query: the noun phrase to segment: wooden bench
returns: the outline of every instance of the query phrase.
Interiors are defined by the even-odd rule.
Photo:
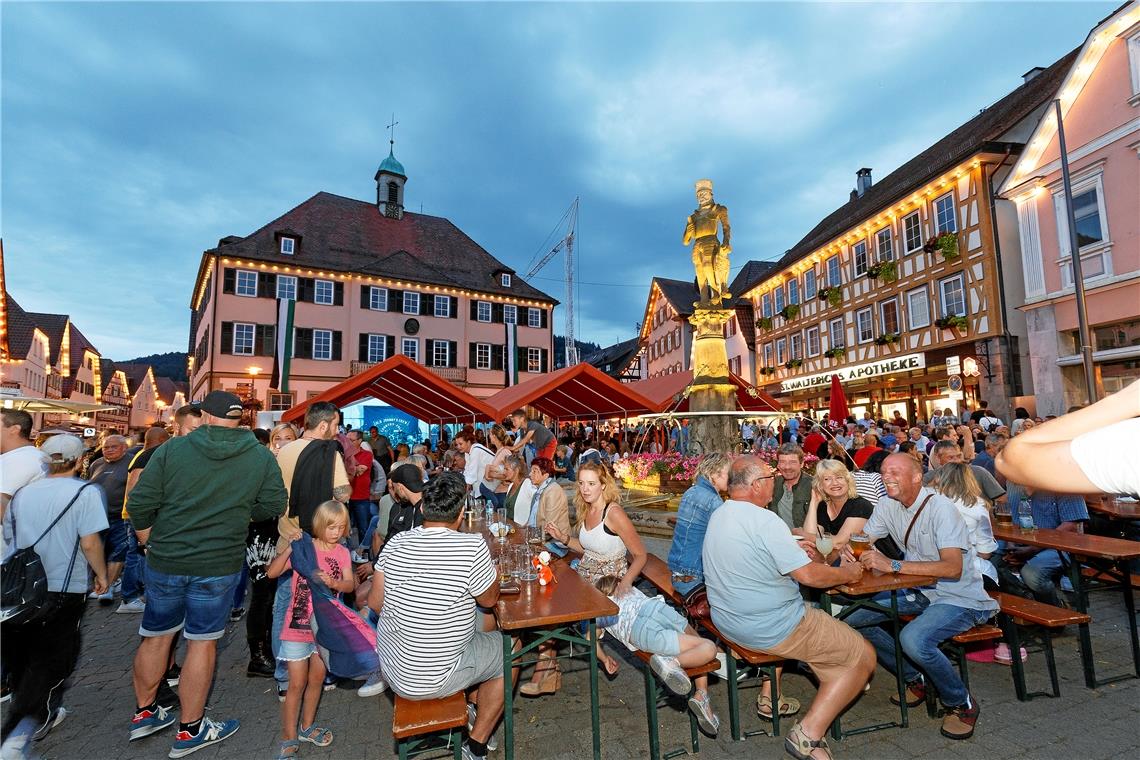
[[[659,705],[671,695],[656,679],[649,665],[652,654],[635,649],[634,655],[642,661],[645,684],[645,693],[651,760],[667,759],[680,755],[689,753],[683,747],[667,752],[662,756],[660,752],[658,710]],[[715,658],[707,664],[684,669],[690,679],[713,672],[720,667],[720,662]],[[685,710],[689,718],[690,730],[690,740],[693,753],[699,753],[699,730],[696,718],[685,704]]]
[[[1089,590],[1099,590],[1103,588],[1112,588],[1120,585],[1120,580],[1116,575],[1105,570],[1083,565],[1081,569],[1082,576],[1088,579],[1100,582],[1105,585]],[[1140,574],[1130,574],[1130,583],[1133,589],[1140,589]]]
[[[441,748],[439,744],[431,739],[436,738],[444,742],[443,746],[452,749],[454,760],[461,760],[463,732],[467,724],[467,706],[465,693],[460,691],[447,697],[427,700],[410,700],[396,695],[392,730],[400,760],[428,751]],[[434,737],[446,731],[446,736]]]
[[[991,596],[1000,604],[999,620],[1002,624],[1012,657],[1011,667],[1017,696],[1020,701],[1028,701],[1037,696],[1059,697],[1059,686],[1052,637],[1053,631],[1072,624],[1087,624],[1092,620],[1088,614],[1055,606],[1003,592],[991,592]],[[1044,651],[1052,692],[1038,691],[1027,694],[1023,664],[1020,657],[1021,641],[1017,623],[1035,624],[1042,627]]]
[[[966,656],[966,645],[987,641],[992,641],[1003,638],[1005,632],[998,626],[984,623],[975,626],[944,641],[940,645],[957,664],[963,685],[969,690],[968,660]],[[934,718],[937,711],[936,694],[928,681],[926,691],[926,705],[929,715]],[[915,619],[917,615],[903,614],[899,616],[900,622],[909,622]]]

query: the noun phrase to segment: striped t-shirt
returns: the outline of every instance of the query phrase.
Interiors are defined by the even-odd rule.
[[[398,534],[387,542],[375,564],[375,569],[383,574],[384,596],[378,625],[377,649],[383,673],[397,694],[411,698],[432,695],[451,673],[474,633],[477,617],[475,597],[486,591],[498,579],[486,543],[481,535],[459,533],[444,527],[425,528],[421,526]]]

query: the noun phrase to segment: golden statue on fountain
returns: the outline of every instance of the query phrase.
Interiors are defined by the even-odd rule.
[[[730,240],[731,233],[727,207],[713,201],[712,180],[700,179],[695,184],[698,207],[688,218],[683,237],[683,245],[693,244],[692,256],[700,299],[693,307],[720,308],[723,301],[731,298],[731,294],[727,292],[730,268],[728,260],[732,250]],[[723,231],[723,240],[717,238],[718,223]]]

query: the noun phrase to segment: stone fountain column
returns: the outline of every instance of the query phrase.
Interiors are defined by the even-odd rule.
[[[689,391],[689,408],[691,412],[736,411],[736,387],[730,382],[724,326],[736,313],[730,309],[697,306],[689,320],[695,331],[693,357],[694,379]],[[737,420],[727,416],[695,416],[690,423],[690,447],[704,453],[733,451],[739,437]]]

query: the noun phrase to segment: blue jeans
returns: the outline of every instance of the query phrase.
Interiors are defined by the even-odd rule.
[[[144,591],[146,562],[145,557],[138,552],[138,544],[135,532],[128,524],[127,529],[127,539],[128,545],[122,577],[121,593],[123,602],[129,602],[143,595]]]
[[[903,676],[907,683],[918,681],[921,671],[935,688],[946,707],[956,707],[966,703],[968,692],[953,664],[939,648],[940,643],[989,619],[994,613],[988,610],[975,610],[942,603],[932,604],[919,591],[912,602],[900,591],[898,603],[899,614],[918,615],[915,619],[905,625],[900,634],[901,649],[904,655]],[[857,629],[875,648],[879,663],[892,673],[896,673],[895,649],[891,633],[877,624],[890,621],[887,615],[869,609],[859,609],[846,618],[846,622]],[[884,606],[890,606],[889,591],[874,596],[874,602]]]
[[[695,576],[691,581],[684,581],[680,580],[676,577],[672,578],[672,584],[674,591],[683,596],[688,594],[692,589],[703,583],[703,578],[699,576]]]
[[[274,598],[271,634],[271,645],[275,659],[276,665],[274,677],[281,688],[287,687],[289,679],[287,663],[280,658],[280,636],[291,599],[291,593],[292,571],[288,570],[278,578],[277,590]]]
[[[189,640],[215,640],[223,636],[229,615],[234,588],[241,573],[212,577],[167,574],[147,566],[147,602],[139,630],[140,635],[146,637],[164,636],[183,630],[183,636]]]
[[[358,534],[360,545],[366,547],[368,546],[367,531],[371,518],[372,512],[372,501],[365,499],[353,499],[348,502],[348,506],[352,520],[353,525],[356,529]]]
[[[1056,585],[1056,581],[1064,572],[1069,560],[1057,550],[1047,549],[1038,553],[1021,567],[1021,576],[1023,581],[1033,593],[1036,600],[1059,607],[1060,601]]]
[[[245,595],[247,590],[249,577],[249,570],[248,565],[244,560],[238,582],[234,592],[232,604],[232,609],[238,609],[243,607]]]

